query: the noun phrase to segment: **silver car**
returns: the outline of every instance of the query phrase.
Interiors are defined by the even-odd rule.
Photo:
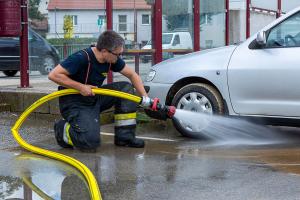
[[[300,6],[292,11],[279,18],[248,39],[244,42],[237,46],[230,46],[196,52],[162,62],[152,67],[145,83],[146,86],[150,87],[149,96],[160,98],[161,102],[167,105],[173,105],[178,108],[183,109],[210,114],[217,114],[243,117],[261,119],[268,124],[279,125],[300,126],[300,85]],[[178,121],[173,121],[176,128],[182,135],[189,136],[193,136],[193,130]]]

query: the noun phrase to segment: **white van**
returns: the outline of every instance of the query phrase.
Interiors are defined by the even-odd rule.
[[[168,32],[162,34],[162,49],[193,49],[192,39],[190,33],[188,32]],[[150,39],[145,46],[141,49],[151,49],[152,47],[152,42]],[[142,57],[142,61],[146,63],[147,62],[150,60],[152,56],[150,55],[146,55]],[[169,55],[169,53],[163,53],[163,59],[166,59],[172,57],[173,53],[172,55]]]

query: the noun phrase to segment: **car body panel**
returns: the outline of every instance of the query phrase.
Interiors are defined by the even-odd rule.
[[[166,60],[156,65],[151,68],[157,72],[154,78],[151,82],[145,82],[145,85],[150,87],[149,96],[154,97],[153,93],[157,94],[160,99],[164,104],[166,98],[166,94],[162,91],[154,92],[150,85],[157,84],[157,83],[161,84],[172,85],[176,82],[184,78],[189,77],[197,77],[206,79],[213,83],[219,90],[223,97],[229,97],[227,85],[227,66],[231,56],[236,47],[237,46],[227,46],[229,47],[224,47],[207,50],[200,51],[185,55],[172,59]],[[156,89],[159,90],[159,87],[156,87]],[[201,62],[198,61],[201,60]]]
[[[300,119],[300,89],[297,89],[300,84],[299,76],[300,72],[299,61],[300,47],[250,49],[249,44],[256,40],[256,35],[254,35],[238,46],[231,46],[197,52],[164,61],[151,68],[157,72],[153,80],[145,83],[145,85],[150,87],[149,97],[159,97],[164,103],[169,92],[166,88],[170,88],[180,80],[195,77],[206,79],[220,92],[227,105],[229,115],[234,115],[260,117],[274,118],[280,119],[287,118]],[[289,18],[300,11],[299,7],[272,22],[261,30],[268,31]],[[160,88],[161,84],[166,87]]]
[[[166,95],[169,91],[173,84],[165,83],[158,83],[152,82],[148,82],[144,84],[146,85],[144,86],[148,86],[150,89],[148,93],[149,96],[153,98],[156,97],[160,99],[160,103],[165,104],[166,99]]]
[[[299,63],[300,47],[290,48],[278,48],[249,50],[248,45],[243,44],[236,50],[231,59],[228,71],[228,83],[231,101],[235,113],[242,115],[253,115],[276,116],[287,116],[300,117],[300,90],[298,86],[300,85],[300,77],[299,79],[300,70]]]

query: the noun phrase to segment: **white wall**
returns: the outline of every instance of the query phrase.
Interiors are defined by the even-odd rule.
[[[276,12],[277,8],[277,0],[251,0],[251,5],[254,7],[264,8],[266,9],[275,10]]]
[[[246,9],[246,1],[244,0],[230,0],[229,7],[230,10],[242,10]]]
[[[229,35],[230,40],[230,44],[233,44],[238,43],[245,40],[246,38],[246,22],[245,24],[246,16],[246,11],[244,10],[232,10],[231,9],[229,17],[230,16],[229,30],[230,36]]]
[[[287,12],[299,6],[300,6],[300,0],[282,0],[282,8],[283,12]]]
[[[137,19],[138,27],[137,26],[138,32],[137,37],[138,43],[141,43],[141,41],[147,41],[151,39],[151,11],[139,11],[137,15]],[[150,24],[148,25],[142,25],[142,15],[145,14],[146,14],[150,16],[149,21],[150,19]]]
[[[252,35],[256,33],[261,29],[276,19],[276,15],[274,14],[267,14],[263,13],[251,12],[250,17],[250,34]]]
[[[214,15],[212,17],[211,23],[203,24],[201,25],[200,30],[200,48],[203,49],[211,48],[216,47],[224,46],[225,44],[225,14],[221,13],[222,14]]]

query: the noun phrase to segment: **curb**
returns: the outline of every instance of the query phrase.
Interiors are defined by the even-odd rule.
[[[22,113],[23,111],[37,100],[46,95],[49,93],[41,92],[42,93],[23,91],[1,91],[0,89],[0,112],[8,112],[6,111],[13,112]],[[45,103],[35,110],[34,110],[32,114],[34,115],[35,119],[48,118],[59,119],[61,118],[59,108],[58,99],[54,99]],[[106,124],[113,123],[114,118],[113,113],[114,109],[113,108],[101,113],[101,124]]]
[[[0,90],[0,112],[13,112],[20,113],[24,112],[27,108],[37,100],[44,96],[49,94],[49,92],[34,91],[30,91],[22,90],[24,91],[16,90]],[[59,107],[58,99],[54,99],[47,102],[32,112],[33,117],[37,120],[42,119],[50,119],[59,120],[61,117]],[[100,122],[102,124],[110,124],[114,122],[114,107],[108,110],[101,113]],[[138,116],[137,120],[141,122],[150,120],[144,113],[143,109],[138,109]]]

